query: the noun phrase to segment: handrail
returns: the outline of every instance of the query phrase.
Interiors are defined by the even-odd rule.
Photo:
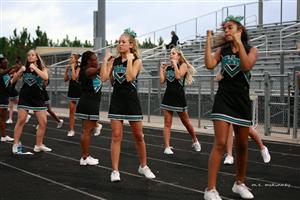
[[[253,41],[252,42],[257,40],[261,38],[265,38],[265,44],[266,51],[266,55],[267,57],[268,45],[268,39],[267,35],[262,35],[260,36],[252,39],[249,41]],[[259,47],[263,45],[264,43],[260,44],[262,45],[258,45],[255,47]]]
[[[165,46],[165,44],[162,44],[162,45],[155,47],[154,48],[143,51],[142,54],[146,54],[145,53],[153,51],[153,50],[161,48]],[[189,40],[190,38],[195,36],[196,35],[191,35],[187,37],[185,37],[182,41],[181,39],[181,43],[183,43]],[[144,60],[148,59],[152,57],[156,57],[154,56],[161,54],[161,52],[158,52],[158,53],[148,56],[144,58],[141,59]]]
[[[297,31],[285,36],[282,36],[283,31],[284,31],[290,28],[300,25],[300,22],[297,23],[289,26],[288,26],[280,30],[280,50],[282,50],[282,45],[283,39],[290,36],[300,32],[300,31]]]

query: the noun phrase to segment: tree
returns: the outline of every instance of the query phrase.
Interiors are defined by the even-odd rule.
[[[40,30],[40,26],[37,26],[37,28],[35,32],[37,37],[36,40],[35,38],[33,43],[35,44],[33,46],[37,47],[38,46],[49,46],[49,40],[47,36],[46,32],[44,32]]]
[[[158,40],[158,46],[160,46],[164,44],[164,41],[162,37],[160,36]]]

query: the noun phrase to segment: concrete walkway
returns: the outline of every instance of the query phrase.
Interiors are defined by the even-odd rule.
[[[284,134],[272,133],[271,136],[266,136],[263,134],[264,126],[263,124],[259,124],[257,128],[260,133],[260,137],[264,140],[278,142],[285,142],[289,143],[300,144],[300,139],[299,132],[300,130],[298,128],[298,138],[296,139],[292,139],[292,137],[293,136]],[[198,128],[198,119],[192,117],[191,122],[192,124],[195,129],[196,133],[210,134],[210,135],[214,134],[213,124],[212,121],[208,120],[201,120],[201,126],[202,127]],[[164,125],[164,121],[163,116],[157,116],[151,115],[150,118],[150,122],[148,122],[148,116],[144,114],[143,126],[146,127],[156,128],[162,130]],[[173,121],[172,129],[178,131],[182,132],[186,132],[185,128],[181,122],[177,114],[174,114]],[[69,112],[68,109],[64,108],[53,108],[53,110],[58,116],[67,117]],[[100,121],[109,123],[111,121],[106,117],[108,116],[107,112],[100,112]],[[287,128],[281,127],[276,127],[276,130],[283,130]],[[128,120],[123,123],[128,124]],[[291,127],[291,134],[293,130]]]

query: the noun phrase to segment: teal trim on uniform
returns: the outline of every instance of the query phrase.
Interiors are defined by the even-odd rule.
[[[78,102],[80,98],[76,98],[68,97],[66,98],[70,101],[77,101]]]
[[[116,120],[121,120],[136,121],[142,121],[143,119],[143,115],[126,115],[112,114],[108,114],[108,118]]]
[[[9,97],[9,101],[15,101],[19,100],[19,96],[14,96],[16,97]]]
[[[8,108],[8,105],[2,104],[0,104],[0,108]]]
[[[88,120],[95,121],[99,121],[100,120],[100,116],[98,115],[90,115],[79,113],[75,113],[75,117],[78,119]]]
[[[249,127],[253,124],[252,123],[250,120],[246,120],[232,117],[224,114],[216,113],[212,113],[211,115],[211,119],[214,120],[219,120],[228,122],[233,124],[242,126]]]
[[[46,110],[49,108],[45,107],[33,107],[22,105],[18,105],[17,107],[18,111],[20,109],[28,110],[39,111]]]
[[[163,109],[176,112],[183,112],[187,111],[187,107],[176,107],[170,106],[163,104],[162,105],[161,103],[160,108]]]

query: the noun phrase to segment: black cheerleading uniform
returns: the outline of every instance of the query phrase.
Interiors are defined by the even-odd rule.
[[[22,85],[22,86],[20,90],[19,99],[17,109],[21,109],[30,110],[36,111],[47,110],[47,107],[45,106],[43,90],[44,80],[39,76],[38,76],[36,72],[31,72],[30,68],[29,67],[23,72]]]
[[[166,69],[166,75],[165,73],[166,78],[167,86],[160,108],[166,110],[177,112],[183,112],[187,111],[187,107],[184,88],[185,84],[186,74],[180,79],[176,79],[175,76],[174,68],[172,66],[168,66]]]
[[[10,86],[12,87],[9,87],[9,100],[12,101],[17,101],[19,98],[19,92],[15,89],[16,83],[15,83]]]
[[[115,59],[113,65],[112,73],[113,83],[112,81],[113,89],[108,116],[112,120],[119,120],[138,121],[142,121],[143,117],[141,108],[140,103],[137,92],[137,80],[138,74],[134,81],[130,82],[126,81],[126,74],[127,60],[123,62],[121,56]],[[133,62],[137,59],[134,59],[133,61]]]
[[[241,71],[239,52],[233,54],[230,43],[221,48],[221,71],[223,78],[219,83],[219,87],[215,98],[211,116],[212,120],[219,120],[228,122],[236,125],[248,127],[252,126],[251,101],[249,95],[249,86],[251,75],[250,71]],[[248,54],[252,46],[245,46],[246,51]]]
[[[73,80],[72,77],[72,68],[70,67],[68,71],[69,83],[67,98],[70,100],[68,101],[78,101],[81,95],[80,83],[79,82],[77,77],[77,80]],[[79,66],[76,66],[75,69],[76,70]]]
[[[44,83],[43,88],[43,96],[46,107],[47,106],[51,105],[50,104],[50,100],[47,89],[46,88],[49,83],[49,78],[47,83]]]
[[[0,76],[0,108],[8,108],[9,98],[9,91],[11,86],[10,82],[11,78],[9,75],[10,74],[3,74],[1,75]]]
[[[79,119],[97,121],[99,120],[99,110],[100,106],[101,94],[102,82],[99,75],[94,76],[92,79],[89,79],[86,74],[86,68],[82,68],[84,69],[81,69],[79,75],[79,79],[81,90],[81,95],[77,105],[76,110],[75,117]]]

